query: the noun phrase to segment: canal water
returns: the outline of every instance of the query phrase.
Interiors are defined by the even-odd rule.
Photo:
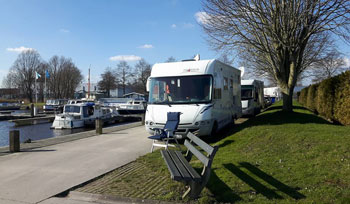
[[[84,131],[93,130],[90,128],[86,128],[68,129],[60,130],[50,129],[52,123],[44,123],[33,125],[17,127],[14,127],[14,123],[13,123],[6,121],[0,121],[0,147],[9,145],[9,131],[12,130],[19,130],[20,132],[20,141],[23,142],[29,139],[33,140],[37,140],[60,136]]]

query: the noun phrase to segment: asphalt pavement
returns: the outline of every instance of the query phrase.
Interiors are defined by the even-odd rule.
[[[27,150],[22,152],[5,155],[0,157],[0,204],[55,203],[90,203],[93,201],[71,200],[62,198],[52,197],[73,187],[97,177],[126,164],[149,152],[152,141],[148,139],[144,126],[140,126],[132,128],[76,140],[34,149]]]

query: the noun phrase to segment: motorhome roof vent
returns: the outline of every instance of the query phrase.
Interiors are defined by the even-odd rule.
[[[183,62],[186,61],[199,61],[200,59],[200,55],[199,54],[195,55],[196,56],[192,59],[188,59],[182,60]]]

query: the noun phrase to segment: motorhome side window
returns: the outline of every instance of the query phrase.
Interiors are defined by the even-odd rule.
[[[228,78],[224,77],[224,90],[228,90]]]
[[[214,99],[221,99],[221,88],[217,88],[215,89],[214,90]]]
[[[211,100],[212,78],[210,75],[196,75],[194,76],[185,76],[163,77],[155,77],[151,79],[150,83],[150,87],[149,104],[174,104],[197,103],[209,103]]]

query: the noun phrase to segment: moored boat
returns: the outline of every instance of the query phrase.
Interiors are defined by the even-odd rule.
[[[1,102],[0,105],[0,110],[18,110],[20,109],[20,105],[19,103],[9,102]]]
[[[94,125],[97,118],[101,119],[105,121],[111,120],[116,115],[111,108],[103,107],[98,104],[92,103],[79,103],[75,104],[68,104],[64,106],[63,114],[57,114],[51,128],[58,129],[69,129],[78,128],[91,125]]]
[[[134,115],[141,114],[145,113],[146,101],[143,99],[123,98],[104,98],[100,99],[100,101],[104,106],[113,107],[115,107],[118,114],[123,115]]]

